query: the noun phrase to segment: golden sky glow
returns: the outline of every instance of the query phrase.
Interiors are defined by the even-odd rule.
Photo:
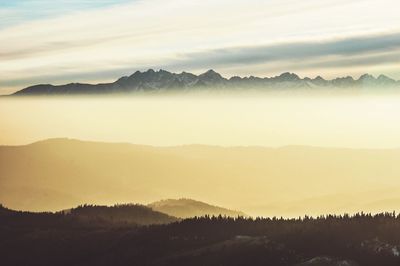
[[[57,210],[83,203],[112,204],[119,202],[149,202],[166,198],[189,197],[259,215],[294,215],[351,212],[362,210],[373,211],[392,210],[399,207],[400,94],[390,89],[370,88],[329,88],[322,90],[269,90],[259,94],[250,89],[231,93],[220,90],[193,91],[182,94],[144,94],[70,97],[0,97],[0,202],[15,208],[37,210]],[[111,82],[122,76],[150,68],[200,73],[212,68],[225,76],[272,76],[289,71],[304,76],[330,78],[368,73],[400,79],[400,2],[396,0],[237,0],[233,1],[223,0],[104,0],[94,1],[62,0],[58,1],[40,0],[0,1],[0,95],[14,92],[27,86],[40,83]],[[22,145],[53,138],[68,138],[88,141],[132,143],[138,145],[84,144],[82,149],[80,141],[53,140],[23,147],[5,147],[9,145]]]
[[[25,144],[49,138],[61,137],[112,142],[125,142],[161,146],[189,144],[199,144],[233,146],[246,146],[251,145],[275,147],[289,145],[308,145],[326,147],[367,148],[400,148],[400,117],[396,114],[400,113],[400,95],[392,95],[337,96],[331,94],[322,96],[299,94],[288,96],[265,95],[261,97],[249,94],[247,95],[196,95],[160,97],[88,98],[39,98],[5,99],[0,101],[0,120],[2,131],[0,135],[0,144]]]

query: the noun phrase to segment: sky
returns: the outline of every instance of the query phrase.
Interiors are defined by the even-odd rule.
[[[320,75],[326,78],[351,75],[355,77],[365,73],[376,75],[383,74],[400,80],[400,2],[396,0],[308,0],[304,1],[288,0],[218,0],[132,0],[101,0],[97,1],[57,0],[0,0],[0,94],[10,93],[30,85],[41,83],[59,84],[73,82],[109,82],[138,70],[163,69],[176,72],[189,71],[198,74],[212,68],[227,77],[235,75],[275,76],[283,72],[294,72],[301,76],[314,77]]]

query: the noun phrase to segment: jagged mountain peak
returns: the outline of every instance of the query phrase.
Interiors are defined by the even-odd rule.
[[[288,72],[285,72],[280,75],[276,77],[276,79],[280,79],[286,81],[296,81],[300,80],[300,78],[297,74]]]
[[[397,82],[393,79],[388,77],[388,76],[382,74],[378,76],[377,80],[385,82]]]
[[[215,71],[216,70],[210,69],[208,70],[204,73],[202,74],[211,75],[221,75]]]
[[[351,76],[346,76],[341,79],[348,80],[354,80],[352,81],[356,80]]]
[[[243,79],[239,76],[232,76],[232,77],[228,79],[231,81],[239,81]]]
[[[326,81],[324,78],[319,75],[313,79],[316,81]]]
[[[367,73],[362,75],[361,75],[359,79],[359,80],[364,81],[371,80],[375,80],[375,77],[374,76]]]
[[[201,78],[216,79],[224,79],[221,74],[218,73],[212,69],[211,69],[207,71],[202,74],[201,74],[197,77]]]
[[[136,71],[131,75],[128,77],[134,77],[142,74],[142,72],[138,70]]]

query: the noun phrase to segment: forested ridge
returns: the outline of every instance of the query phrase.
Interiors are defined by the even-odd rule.
[[[297,219],[208,216],[172,221],[162,224],[141,225],[118,222],[117,215],[113,220],[107,219],[97,221],[89,217],[99,217],[98,212],[104,212],[104,208],[88,205],[84,205],[70,211],[54,213],[41,213],[17,212],[1,207],[0,212],[0,248],[2,252],[2,265],[277,265],[344,265],[400,265],[400,216],[393,213],[383,213],[375,215],[361,213],[353,215],[330,215],[314,218],[305,216]],[[76,211],[85,213],[85,219],[75,219]],[[114,206],[118,211],[129,210],[129,206]]]

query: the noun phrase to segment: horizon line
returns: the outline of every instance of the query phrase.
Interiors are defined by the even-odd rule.
[[[105,144],[124,145],[129,145],[138,147],[159,148],[174,148],[197,147],[222,148],[220,149],[249,148],[272,149],[274,150],[290,148],[299,148],[322,149],[327,149],[325,150],[334,149],[346,150],[363,151],[395,151],[400,150],[400,146],[396,147],[388,148],[379,148],[357,147],[331,146],[324,146],[301,144],[291,144],[275,146],[257,145],[220,145],[214,144],[194,143],[167,145],[162,145],[142,144],[124,141],[113,141],[91,140],[74,138],[64,137],[50,137],[52,138],[47,138],[29,142],[24,144],[16,144],[10,145],[4,144],[0,144],[0,148],[7,147],[21,147],[44,143],[54,141],[78,142],[85,143]]]

